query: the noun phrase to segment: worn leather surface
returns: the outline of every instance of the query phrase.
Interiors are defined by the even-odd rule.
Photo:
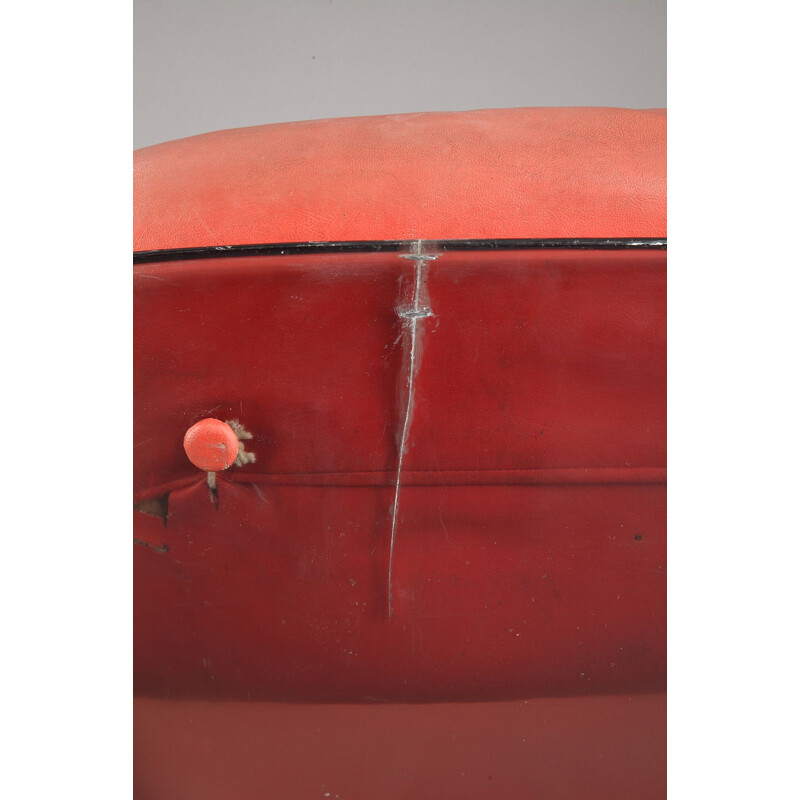
[[[134,702],[134,796],[148,800],[197,800],[287,798],[319,798],[323,800],[532,800],[657,800],[666,797],[666,699],[664,695],[553,698],[515,702],[418,705],[309,705],[155,700],[141,697]]]
[[[134,512],[135,797],[142,798],[383,797],[656,798],[665,796],[666,540],[665,251],[442,252],[430,265],[424,298],[433,315],[418,321],[417,370],[395,537],[392,618],[387,613],[389,536],[409,354],[403,318],[415,264],[396,253],[251,257],[146,264],[134,267],[134,500],[151,513]],[[135,155],[135,250],[334,240],[665,236],[665,118],[662,112],[603,109],[519,109],[300,123],[220,132],[142,150]],[[185,430],[204,417],[241,420],[257,462],[219,474],[216,502],[182,449]]]
[[[397,313],[413,277],[414,263],[395,254],[261,257],[145,265],[135,268],[135,499],[169,495],[168,521],[135,513],[135,651],[136,691],[153,696],[333,702],[495,700],[537,696],[662,691],[665,684],[665,252],[490,252],[441,254],[430,265],[426,296],[433,315],[419,322],[415,398],[402,480],[393,572],[394,615],[387,618],[388,552],[406,362],[402,320]],[[218,506],[210,501],[206,478],[183,453],[183,434],[198,418],[239,419],[251,433],[256,463],[218,475]]]
[[[665,251],[441,252],[433,253],[424,293],[432,315],[418,321],[417,371],[395,538],[392,617],[387,616],[389,539],[409,355],[402,310],[414,281],[414,263],[397,253],[268,256],[153,263],[134,268],[134,500],[148,511],[168,509],[166,518],[135,512],[135,683],[136,693],[163,698],[340,702],[502,700],[534,697],[663,691],[665,684]],[[516,109],[297,123],[220,132],[140,150],[135,156],[135,249],[142,250],[294,241],[538,237],[644,237],[665,235],[665,117],[662,112],[609,109]],[[238,419],[251,432],[256,463],[218,474],[218,495],[212,503],[204,473],[192,466],[181,447],[186,429],[202,418]]]
[[[597,108],[530,109],[524,108],[340,119],[269,125],[211,133],[145,148],[135,153],[134,250],[265,243],[365,240],[490,238],[657,237],[666,235],[666,116],[662,111]]]

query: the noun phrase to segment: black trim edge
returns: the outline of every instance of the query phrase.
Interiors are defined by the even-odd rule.
[[[276,244],[236,245],[141,251],[133,252],[133,264],[235,257],[315,254],[320,253],[353,253],[408,252],[414,240],[396,240],[392,241],[304,242]],[[667,250],[667,238],[578,238],[574,239],[560,238],[556,239],[500,239],[424,240],[426,247],[432,251],[509,250],[569,249],[594,250],[621,250],[626,249],[649,250]]]

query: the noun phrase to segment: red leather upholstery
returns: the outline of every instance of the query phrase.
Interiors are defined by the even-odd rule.
[[[665,252],[555,251],[439,253],[426,282],[433,316],[420,320],[419,364],[395,550],[395,615],[386,616],[387,564],[406,354],[397,309],[415,265],[393,253],[249,257],[148,264],[135,267],[135,500],[142,503],[169,494],[167,522],[135,513],[135,681],[138,692],[155,696],[320,701],[490,700],[551,695],[659,691],[665,686]],[[300,123],[210,134],[139,151],[136,164],[136,248],[145,250],[285,241],[489,237],[645,237],[665,234],[664,114],[604,109],[523,109]],[[219,475],[217,504],[210,502],[206,478],[185,457],[181,441],[189,426],[205,417],[240,420],[251,433],[256,463]]]
[[[600,108],[486,110],[461,113],[433,113],[278,124],[212,133],[146,148],[135,153],[134,250],[141,250],[258,243],[361,240],[495,238],[657,237],[666,235],[666,117],[663,112]]]
[[[134,704],[135,762],[135,796],[144,800],[220,800],[262,800],[266,798],[338,800],[532,800],[657,800],[666,797],[666,700],[664,694],[570,698],[547,698],[518,702],[415,705],[309,705],[155,700],[141,697]]]

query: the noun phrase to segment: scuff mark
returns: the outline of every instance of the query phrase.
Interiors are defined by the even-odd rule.
[[[219,497],[216,476],[216,472],[207,472],[207,484],[209,492],[209,499],[215,510],[219,510]]]
[[[455,548],[449,537],[446,526],[443,519],[442,504],[440,500],[439,509],[439,521],[444,533],[447,542],[450,547]]]
[[[401,305],[397,310],[398,317],[405,323],[402,333],[406,355],[405,376],[405,407],[398,445],[398,452],[394,499],[391,511],[392,520],[390,538],[387,588],[388,602],[388,617],[392,617],[392,578],[394,551],[399,513],[400,492],[404,457],[407,446],[414,401],[414,384],[420,361],[418,326],[421,320],[433,316],[433,312],[428,304],[427,283],[428,262],[438,259],[437,255],[423,253],[422,240],[416,240],[413,245],[411,253],[399,257],[414,261],[414,280],[411,304]]]
[[[132,542],[136,545],[142,546],[155,552],[161,553],[165,553],[169,552],[169,546],[163,543],[159,545],[157,545],[134,538]]]
[[[268,500],[260,488],[256,483],[251,483],[252,487],[258,496],[263,502],[268,504]]]
[[[162,495],[145,500],[133,503],[134,511],[163,519],[165,528],[167,524],[168,514],[169,492]]]

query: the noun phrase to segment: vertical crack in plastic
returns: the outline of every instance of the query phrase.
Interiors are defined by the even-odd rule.
[[[412,298],[410,305],[401,305],[397,310],[398,317],[403,321],[403,337],[405,356],[404,370],[405,380],[405,405],[398,445],[398,451],[394,498],[391,514],[392,519],[389,548],[387,591],[388,617],[392,618],[393,608],[393,567],[395,544],[398,522],[404,457],[407,446],[413,411],[415,378],[420,364],[421,352],[419,342],[419,323],[424,319],[434,315],[428,303],[427,282],[428,262],[435,260],[439,256],[423,253],[423,241],[417,240],[413,244],[411,253],[399,256],[414,262],[414,274]]]

